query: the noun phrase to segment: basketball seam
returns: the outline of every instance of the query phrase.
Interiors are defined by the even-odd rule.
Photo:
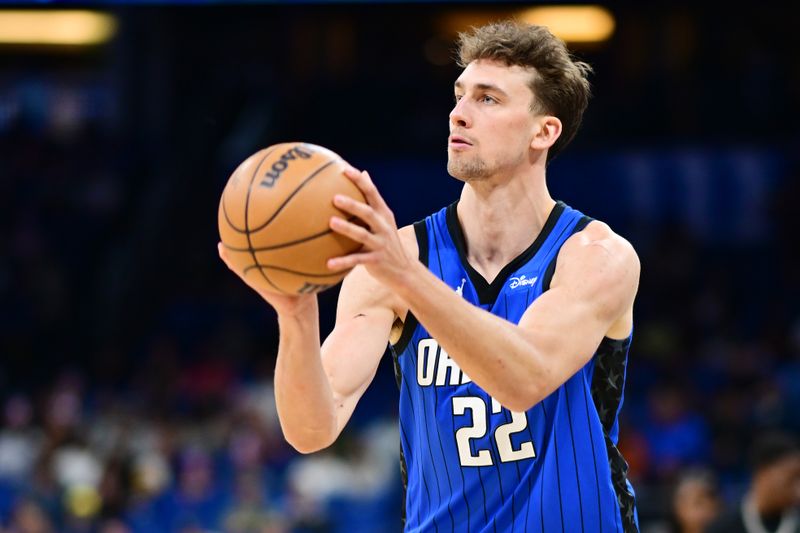
[[[248,186],[245,203],[245,211],[244,216],[246,235],[249,250],[255,266],[260,266],[251,242],[251,232],[249,228],[248,217],[250,195],[252,190],[252,186],[258,173],[260,167],[274,149],[266,154],[256,166],[252,177]],[[272,282],[267,276],[261,268],[258,269],[263,278],[272,286],[280,292],[286,294],[286,292]]]
[[[233,247],[223,243],[226,249],[236,252],[243,252],[251,250],[258,252],[262,251],[266,251],[288,247],[322,237],[334,232],[332,231],[334,230],[328,229],[319,233],[297,239],[293,241],[285,242],[276,245],[254,248],[241,248]],[[347,221],[352,222],[353,220],[357,220],[357,217],[352,216],[347,219]]]
[[[273,250],[287,247],[322,237],[333,232],[330,228],[319,233],[315,234],[292,241],[287,242],[283,242],[279,244],[255,248],[251,249],[257,252]],[[248,251],[250,248],[236,248],[225,245],[228,250],[238,252]]]
[[[334,277],[346,273],[349,269],[323,274],[313,273],[297,271],[297,270],[290,269],[276,265],[262,264],[257,265],[252,265],[244,269],[245,273],[253,268],[270,269],[302,276],[322,278],[327,277]]]
[[[223,191],[222,204],[222,208],[225,219],[231,229],[239,233],[245,233],[248,231],[245,229],[241,229],[236,226],[231,220],[227,212],[225,200],[225,191]]]
[[[247,221],[245,218],[245,229],[243,230],[239,228],[233,223],[228,214],[225,200],[226,198],[227,186],[223,190],[221,203],[224,216],[230,228],[239,233],[247,233]],[[275,151],[279,148],[276,146],[267,152],[261,160],[256,167],[256,173],[265,159]],[[251,184],[255,177],[251,178]],[[248,191],[249,194],[249,188]]]

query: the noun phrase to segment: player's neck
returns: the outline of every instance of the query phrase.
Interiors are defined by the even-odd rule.
[[[465,236],[469,263],[490,283],[502,268],[529,247],[543,228],[555,202],[548,192],[543,175],[539,176],[505,180],[499,183],[488,180],[477,183],[469,183],[464,186],[457,209],[458,217]]]

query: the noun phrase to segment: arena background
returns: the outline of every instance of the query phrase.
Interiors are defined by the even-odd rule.
[[[529,4],[469,3],[212,3],[85,4],[114,22],[107,41],[88,45],[0,43],[0,416],[0,530],[17,532],[398,531],[400,512],[396,387],[388,356],[342,437],[328,452],[298,456],[283,441],[276,420],[271,382],[277,341],[274,313],[221,264],[216,251],[218,198],[232,169],[255,150],[277,142],[299,139],[329,147],[371,173],[401,224],[409,224],[455,199],[460,185],[445,173],[447,122],[456,75],[452,42],[457,31],[487,20],[520,14]],[[800,327],[796,206],[800,205],[799,136],[800,38],[790,9],[766,2],[735,8],[686,2],[606,3],[617,25],[604,42],[572,45],[578,56],[594,65],[594,96],[575,142],[549,166],[548,179],[553,195],[610,225],[634,244],[643,262],[620,443],[628,462],[644,531],[657,531],[670,520],[672,486],[685,471],[704,467],[715,474],[725,506],[735,505],[749,482],[748,451],[755,437],[768,429],[800,430]],[[323,334],[330,330],[337,290],[321,295]],[[76,6],[36,3],[39,13]],[[0,35],[12,7],[0,5]]]

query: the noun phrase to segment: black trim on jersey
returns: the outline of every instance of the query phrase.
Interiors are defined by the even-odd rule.
[[[418,244],[419,254],[418,252],[419,261],[423,263],[427,268],[428,264],[428,260],[429,246],[426,222],[424,219],[414,223],[413,225]]]
[[[499,294],[509,275],[531,259],[538,251],[554,227],[566,207],[563,202],[558,201],[551,211],[540,233],[529,247],[504,267],[497,275],[494,280],[490,283],[468,263],[466,249],[466,241],[462,229],[458,220],[456,208],[458,200],[447,207],[446,216],[447,227],[463,265],[475,288],[480,304],[493,304]]]
[[[402,370],[399,364],[398,358],[399,354],[392,349],[391,351],[392,353],[393,367],[397,385],[400,390],[402,383]]]
[[[403,329],[397,343],[390,346],[393,362],[393,366],[398,389],[401,389],[402,383],[402,370],[399,363],[398,357],[405,349],[410,341],[414,331],[419,323],[416,318],[409,309],[403,325]],[[428,238],[425,219],[413,224],[419,250],[418,256],[420,261],[427,267],[428,265]],[[407,464],[401,443],[400,450],[400,463],[402,483],[403,488],[401,502],[401,521],[403,529],[405,529],[406,521],[406,502],[408,482]]]
[[[406,501],[408,482],[407,464],[403,450],[402,441],[403,432],[401,426],[401,440],[399,448],[400,456],[400,467],[402,484],[401,511],[401,523],[404,531],[406,523]],[[402,393],[402,385],[403,381],[402,370],[399,363],[398,357],[400,352],[395,351],[393,347],[389,347],[392,355],[393,367],[397,385],[401,395]]]
[[[550,284],[555,271],[558,256],[557,252],[548,265],[543,276],[542,287],[542,292],[546,291],[550,288]],[[583,216],[574,227],[570,236],[583,230],[593,219],[587,216]]]
[[[411,311],[408,310],[400,337],[395,345],[391,345],[396,365],[397,363],[397,356],[404,351],[411,339],[418,324],[418,321]],[[425,219],[414,223],[413,225],[419,249],[419,261],[423,263],[427,268],[428,264],[428,237]]]
[[[412,420],[416,420],[416,413],[414,407],[413,397],[406,381],[402,380],[401,374],[401,389],[399,393],[401,397],[403,393],[403,385],[409,398],[409,405],[411,412],[411,416]],[[408,481],[407,472],[407,465],[404,453],[401,458],[402,462],[401,465],[401,474],[403,482],[403,502],[407,496],[407,485]],[[401,452],[402,450],[402,439],[405,439],[408,445],[405,449],[411,450],[410,444],[408,443],[407,432],[403,426],[403,422],[400,418]],[[427,498],[426,501],[431,502],[431,497],[427,482],[424,475],[421,475],[423,487]],[[434,518],[434,527],[438,533],[438,526]],[[418,513],[417,520],[420,520],[419,513],[420,511],[418,507]],[[405,465],[406,471],[402,470]],[[399,364],[396,368],[400,369]],[[416,366],[416,361],[413,365]]]
[[[595,354],[595,365],[591,388],[591,395],[603,427],[607,454],[611,473],[611,479],[618,501],[624,533],[638,533],[634,516],[635,512],[635,496],[628,490],[627,479],[628,465],[609,435],[615,420],[621,402],[628,349],[631,341],[631,337],[624,339],[612,339],[604,337]]]
[[[401,443],[400,448],[400,464],[402,484],[403,487],[401,499],[401,519],[402,529],[405,530],[406,523],[407,519],[406,514],[406,504],[408,480],[407,464],[405,458],[405,457]]]

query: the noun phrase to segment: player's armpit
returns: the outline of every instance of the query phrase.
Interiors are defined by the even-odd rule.
[[[605,335],[624,337],[628,335],[632,326],[631,312],[639,281],[640,266],[638,258],[630,243],[612,232],[608,226],[599,222],[592,222],[582,231],[572,236],[560,250],[550,289],[535,300],[523,315],[519,323],[522,332],[534,347],[544,371],[537,373],[531,399],[534,404],[557,388],[589,361]]]

